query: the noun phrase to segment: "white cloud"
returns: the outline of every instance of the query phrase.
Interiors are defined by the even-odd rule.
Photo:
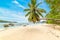
[[[18,4],[20,4],[15,0],[13,2],[13,3]]]
[[[17,1],[15,0],[12,2],[14,3],[20,7],[24,9],[26,8]]]
[[[14,14],[10,15],[17,18],[21,18],[21,19],[26,17],[20,15]]]
[[[22,13],[14,11],[12,11],[7,9],[1,8],[0,9],[0,14],[4,14],[2,15],[4,16],[0,15],[0,19],[11,20],[11,21],[15,21],[24,22],[22,21],[27,22],[27,17],[26,19],[24,15],[18,15]]]

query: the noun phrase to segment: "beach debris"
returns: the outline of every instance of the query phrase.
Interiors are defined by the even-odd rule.
[[[11,26],[14,26],[14,24],[12,23],[8,24]]]
[[[9,24],[4,24],[5,31],[7,28],[8,30]]]
[[[9,25],[8,24],[4,24],[4,27],[9,27]]]
[[[25,27],[28,25],[23,25]]]

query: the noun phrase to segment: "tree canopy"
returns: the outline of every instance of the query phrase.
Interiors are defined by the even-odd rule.
[[[40,21],[40,16],[44,17],[43,16],[42,13],[43,13],[47,12],[43,9],[37,7],[41,4],[41,2],[37,4],[37,0],[31,0],[30,4],[29,2],[28,4],[29,8],[28,9],[24,9],[25,12],[26,10],[27,14],[24,16],[28,16],[28,20],[31,22],[35,23]]]
[[[60,19],[60,0],[45,0],[45,2],[49,5],[50,9],[50,11],[47,15],[47,16],[45,17],[50,18]],[[55,23],[57,22],[53,20],[49,20],[46,22],[51,23]]]

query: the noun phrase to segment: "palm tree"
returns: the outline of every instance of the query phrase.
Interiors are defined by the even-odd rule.
[[[51,10],[50,11],[46,16],[46,18],[51,18],[56,19],[60,19],[60,0],[45,0],[46,3],[50,5],[49,6]],[[50,23],[59,24],[55,22],[57,21],[51,20],[47,20],[47,23]]]
[[[26,12],[28,13],[24,16],[28,16],[28,21],[35,23],[40,21],[40,16],[44,17],[43,16],[41,13],[45,13],[46,11],[43,9],[37,7],[41,4],[41,2],[37,4],[37,0],[31,0],[30,4],[29,2],[28,4],[29,8],[28,9],[24,9],[25,13]]]

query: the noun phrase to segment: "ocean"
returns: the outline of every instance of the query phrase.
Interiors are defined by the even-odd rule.
[[[13,22],[14,26],[9,26],[9,28],[13,28],[22,26],[27,25],[29,24],[27,23],[14,23]],[[0,29],[4,29],[4,24],[10,24],[8,23],[0,23]]]
[[[3,29],[4,28],[4,24],[6,23],[0,23],[0,29]]]
[[[30,23],[14,23],[13,22],[14,26],[9,26],[9,28],[13,28],[23,26],[28,25],[32,25],[32,26],[36,24]],[[0,23],[0,29],[4,29],[4,24],[10,24],[8,23]],[[44,24],[42,23],[35,23],[38,24]]]

